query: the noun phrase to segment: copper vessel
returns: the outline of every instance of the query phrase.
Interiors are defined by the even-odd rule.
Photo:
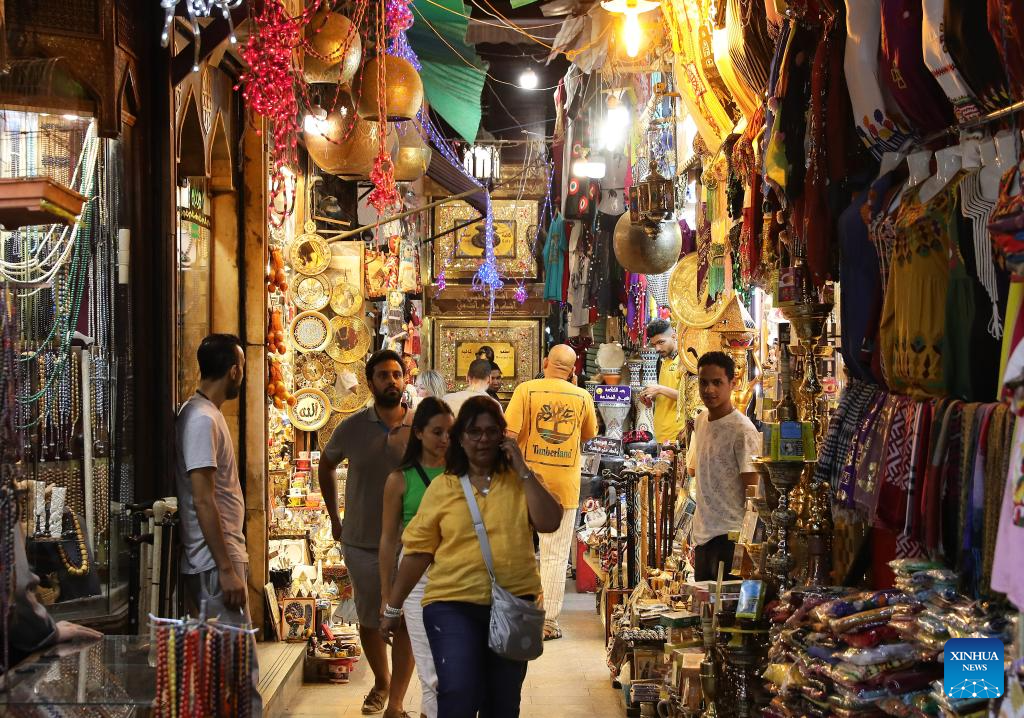
[[[432,151],[425,141],[418,126],[409,121],[404,128],[397,129],[398,139],[397,144],[392,154],[395,180],[402,182],[415,181],[425,174],[431,159]]]
[[[669,271],[678,260],[682,245],[682,237],[678,222],[673,219],[662,222],[656,222],[645,220],[635,224],[630,221],[629,212],[619,218],[614,231],[613,247],[616,258],[625,269],[634,273],[659,274]]]
[[[423,85],[418,73],[408,61],[395,56],[385,55],[385,82],[383,102],[385,116],[390,121],[408,120],[414,118],[422,106],[423,98]],[[358,105],[359,116],[367,120],[377,120],[382,115],[377,84],[380,55],[366,62],[362,71]]]
[[[362,57],[362,45],[360,35],[349,18],[339,13],[322,9],[314,15],[306,27],[305,34],[310,50],[305,51],[303,61],[303,75],[308,83],[333,83],[348,84],[354,78]]]
[[[356,115],[350,101],[345,101],[327,115],[321,132],[304,132],[306,148],[314,163],[324,171],[343,178],[368,178],[379,151],[379,127],[377,123],[365,121]],[[385,150],[390,153],[397,142],[397,136],[393,128],[389,126],[385,143]]]

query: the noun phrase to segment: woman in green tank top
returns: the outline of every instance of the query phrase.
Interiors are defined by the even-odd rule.
[[[445,456],[449,445],[449,433],[454,423],[452,411],[440,398],[426,397],[417,406],[406,451],[399,469],[389,475],[385,484],[381,539],[379,549],[382,596],[387,597],[390,593],[395,570],[401,532],[416,513],[429,483],[444,471]],[[426,573],[406,600],[403,610],[422,691],[420,713],[427,718],[437,718],[437,679],[422,619],[422,597],[427,578]],[[399,676],[393,675],[392,680],[400,680]]]

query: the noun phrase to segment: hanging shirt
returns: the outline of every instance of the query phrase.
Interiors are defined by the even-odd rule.
[[[549,227],[547,240],[544,247],[545,279],[544,300],[564,302],[565,298],[562,289],[566,254],[568,250],[568,245],[565,233],[565,220],[559,212],[552,221]]]
[[[655,437],[658,443],[674,441],[685,425],[685,418],[677,409],[677,401],[664,396],[657,396],[654,400],[654,421]],[[662,361],[658,379],[660,385],[682,391],[681,381],[686,372],[680,361],[679,355],[672,359]]]

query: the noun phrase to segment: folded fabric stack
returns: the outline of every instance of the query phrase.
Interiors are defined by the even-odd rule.
[[[942,694],[942,654],[944,641],[952,637],[995,637],[1009,644],[1013,627],[1007,617],[992,606],[959,596],[951,588],[958,579],[953,573],[926,562],[895,561],[891,565],[898,578],[898,587],[881,591],[861,591],[836,587],[795,589],[784,595],[769,613],[773,638],[765,677],[776,695],[764,715],[773,718],[796,716],[837,716],[841,718],[881,716],[971,716],[987,707],[988,699],[952,700]]]

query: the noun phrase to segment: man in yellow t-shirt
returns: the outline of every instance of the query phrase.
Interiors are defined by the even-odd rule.
[[[654,421],[655,437],[658,443],[662,443],[676,440],[685,425],[685,419],[677,409],[680,384],[685,374],[685,370],[680,361],[675,331],[669,322],[663,319],[654,319],[647,325],[646,330],[649,345],[656,350],[661,358],[661,365],[658,377],[658,384],[644,388],[640,395],[646,402],[654,401]]]
[[[555,345],[544,362],[544,378],[527,381],[517,386],[505,412],[509,436],[516,439],[530,468],[562,505],[565,512],[557,532],[540,535],[541,576],[546,620],[545,640],[562,637],[557,621],[563,603],[567,565],[573,537],[579,503],[582,443],[597,434],[597,419],[593,399],[587,391],[572,384],[577,354],[568,345]]]

